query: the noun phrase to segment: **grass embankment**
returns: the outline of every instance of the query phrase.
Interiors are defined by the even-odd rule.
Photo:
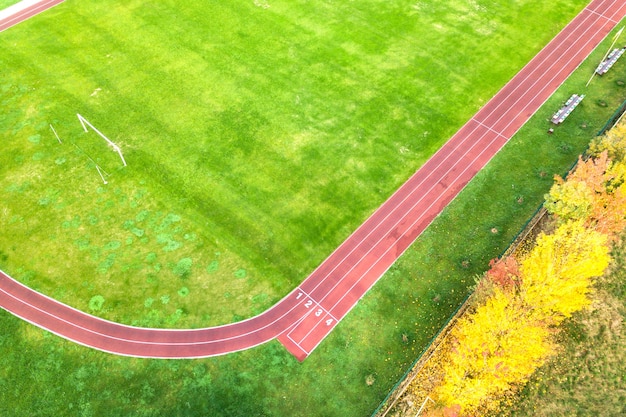
[[[626,333],[624,327],[626,316],[626,288],[623,283],[626,278],[626,243],[622,242],[620,246],[613,250],[613,264],[606,275],[597,280],[593,303],[590,309],[577,314],[564,325],[564,330],[559,336],[562,351],[548,364],[540,369],[524,389],[514,410],[505,410],[509,416],[521,417],[526,416],[549,416],[553,417],[579,415],[618,416],[626,414]]]
[[[208,12],[204,3],[189,3],[183,11],[173,3],[119,5],[68,1],[49,13],[3,35],[0,42],[24,44],[0,56],[4,68],[12,68],[3,80],[3,137],[7,152],[0,154],[0,177],[7,200],[3,201],[2,268],[37,288],[87,311],[93,295],[105,297],[101,316],[148,325],[208,325],[247,316],[267,307],[304,277],[320,260],[574,15],[585,3],[559,5],[530,0],[515,11],[502,1],[471,9],[463,2],[395,6],[380,2],[362,10],[344,6],[270,4],[271,8],[223,4]],[[45,334],[3,312],[0,348],[4,361],[0,407],[3,414],[164,415],[363,415],[371,412],[466,294],[472,275],[486,268],[486,260],[500,253],[549,188],[552,173],[563,173],[611,111],[584,104],[571,123],[541,144],[521,134],[457,200],[309,358],[299,365],[277,342],[228,356],[194,361],[136,360],[99,353]],[[110,137],[119,140],[131,165],[117,170],[115,155],[92,148],[112,166],[109,187],[100,186],[96,171],[71,144],[61,149],[47,126],[51,121],[64,139],[79,142],[90,150],[74,116],[78,110]],[[546,131],[545,118],[569,91],[563,91],[528,129]],[[611,96],[610,79],[592,88],[612,106],[620,95]]]

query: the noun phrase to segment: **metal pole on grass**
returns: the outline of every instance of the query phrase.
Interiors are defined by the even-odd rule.
[[[56,131],[52,125],[51,124],[49,125],[55,136],[60,144],[62,144],[62,142],[59,137]]]
[[[99,166],[97,165],[96,164],[96,168],[102,179],[105,185],[108,184],[108,183],[104,177]]]

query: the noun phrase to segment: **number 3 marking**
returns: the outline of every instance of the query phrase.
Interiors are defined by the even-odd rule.
[[[323,309],[319,309],[315,312],[315,316],[317,317],[321,316],[323,311],[321,310]]]

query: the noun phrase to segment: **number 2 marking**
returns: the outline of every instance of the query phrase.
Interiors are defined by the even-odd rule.
[[[309,300],[303,305],[307,308],[309,308],[313,303],[313,301],[311,300]]]

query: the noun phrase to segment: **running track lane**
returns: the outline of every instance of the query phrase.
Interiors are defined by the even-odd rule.
[[[278,338],[299,360],[303,360],[350,310],[441,211],[538,109],[626,14],[626,6],[623,1],[599,0],[591,3],[525,67],[387,201],[298,288],[313,300],[310,312]]]
[[[0,32],[1,32],[15,25],[60,3],[65,0],[44,0],[35,3],[29,4],[26,7],[20,8],[20,2],[6,9],[8,11],[14,7],[16,12],[6,16],[0,13]]]
[[[204,329],[174,330],[137,328],[106,321],[79,311],[28,288],[0,271],[0,306],[19,317],[69,340],[104,351],[129,356],[167,358],[185,358],[215,356],[256,346],[277,337],[293,355],[303,361],[443,209],[543,103],[626,14],[626,4],[621,0],[594,0],[422,167],[312,273],[302,284],[273,307],[260,315],[237,323]]]

